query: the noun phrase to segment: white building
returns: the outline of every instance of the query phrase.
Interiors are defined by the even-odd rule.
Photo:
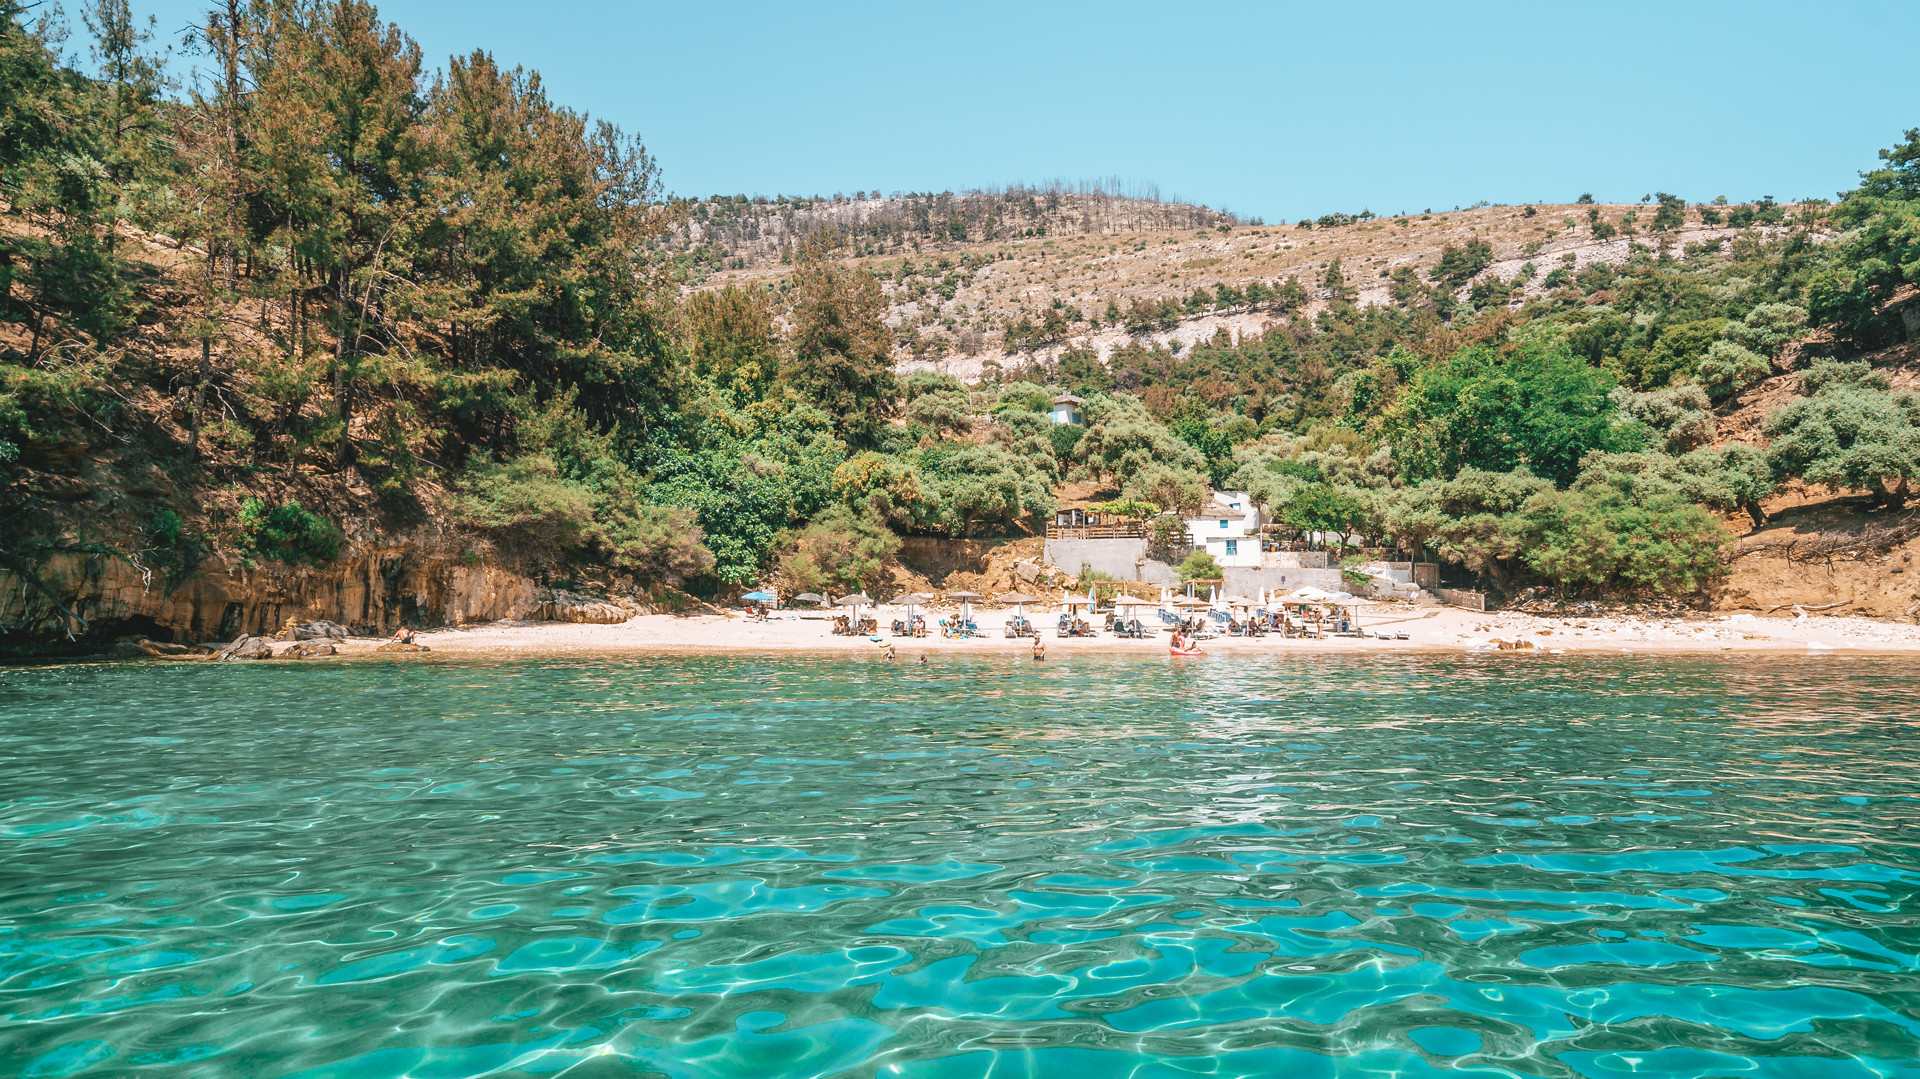
[[[1200,513],[1185,519],[1192,546],[1211,555],[1221,567],[1258,567],[1262,565],[1259,532],[1262,522],[1258,507],[1248,492],[1221,491],[1213,493],[1209,502]]]
[[[1057,424],[1083,425],[1084,418],[1079,406],[1084,403],[1084,399],[1068,393],[1063,393],[1055,398],[1051,414],[1053,421]]]

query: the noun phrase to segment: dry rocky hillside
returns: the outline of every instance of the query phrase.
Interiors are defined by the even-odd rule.
[[[1624,264],[1633,244],[1651,247],[1657,242],[1644,231],[1597,239],[1586,215],[1595,208],[1615,229],[1650,211],[1639,205],[1492,206],[1364,220],[1328,227],[1246,224],[1198,206],[1183,216],[1108,199],[1105,206],[1081,205],[1087,196],[1065,195],[1053,215],[1040,215],[1045,235],[1016,235],[1037,230],[1021,216],[1001,231],[976,227],[952,235],[888,233],[888,245],[864,239],[855,226],[863,213],[877,220],[909,211],[886,200],[837,204],[807,213],[767,214],[758,226],[700,231],[698,207],[690,217],[695,234],[713,245],[723,269],[702,278],[698,287],[750,284],[778,287],[792,270],[786,256],[803,228],[838,228],[844,253],[879,274],[891,303],[890,320],[901,335],[900,369],[937,369],[973,380],[991,363],[1007,371],[1077,346],[1106,356],[1130,340],[1181,350],[1223,331],[1236,339],[1287,322],[1287,313],[1243,304],[1197,313],[1137,334],[1104,319],[1110,308],[1125,311],[1137,302],[1182,301],[1195,292],[1299,280],[1309,297],[1299,312],[1311,318],[1328,304],[1325,270],[1336,259],[1359,305],[1392,303],[1392,272],[1406,266],[1427,280],[1445,248],[1481,241],[1492,246],[1492,262],[1458,286],[1462,295],[1485,278],[1513,279],[1530,262],[1536,273],[1509,297],[1513,306],[1546,292],[1545,277],[1557,267],[1577,271],[1597,262]],[[1704,225],[1693,214],[1668,242],[1676,259],[1731,242],[1742,229]],[[1038,321],[1058,303],[1072,327],[1046,346],[1008,346],[1007,328],[1021,319]]]
[[[727,264],[698,287],[751,283],[778,287],[791,268],[782,258],[808,229],[839,228],[848,254],[881,276],[895,326],[902,331],[900,370],[937,369],[973,380],[994,364],[1007,371],[1077,346],[1105,356],[1132,340],[1181,350],[1223,331],[1236,338],[1265,331],[1289,317],[1277,310],[1213,309],[1143,334],[1101,320],[1110,304],[1124,311],[1136,302],[1183,300],[1195,291],[1299,279],[1309,296],[1300,313],[1312,318],[1330,302],[1321,280],[1335,259],[1360,305],[1393,303],[1391,274],[1407,266],[1428,281],[1443,249],[1480,241],[1492,247],[1492,261],[1457,287],[1463,297],[1479,279],[1513,280],[1531,262],[1536,272],[1509,297],[1513,307],[1544,294],[1550,270],[1627,262],[1632,246],[1655,244],[1645,232],[1598,238],[1588,222],[1589,205],[1493,206],[1362,220],[1336,226],[1254,225],[1219,214],[1188,219],[1111,199],[1096,207],[1066,194],[1054,206],[982,227],[977,217],[963,239],[913,233],[914,215],[941,217],[942,207],[873,199],[790,209],[742,243],[743,229],[702,233],[714,245],[736,244]],[[1705,598],[1712,608],[1792,615],[1796,610],[1920,620],[1920,514],[1878,509],[1865,497],[1844,497],[1795,484],[1765,502],[1772,519],[1761,529],[1738,511],[1725,519],[1734,542],[1729,575]],[[1716,410],[1714,445],[1735,441],[1764,444],[1759,428],[1766,415],[1798,395],[1797,374],[1788,369]],[[1004,332],[1015,319],[1036,317],[1057,302],[1084,315],[1059,343],[1035,349],[1009,349]],[[1668,241],[1677,260],[1733,242],[1742,229],[1704,224],[1693,215]],[[1865,358],[1886,373],[1895,389],[1920,389],[1920,346],[1904,345]],[[1643,205],[1599,205],[1601,219],[1620,229]],[[884,246],[873,236],[906,221]]]

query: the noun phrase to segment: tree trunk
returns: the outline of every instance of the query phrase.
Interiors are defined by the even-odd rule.
[[[1757,501],[1749,500],[1742,503],[1742,507],[1750,516],[1756,529],[1766,527],[1768,519],[1764,511]]]
[[[200,364],[196,384],[193,407],[190,416],[189,459],[198,459],[198,446],[204,405],[206,385],[210,377],[210,339],[203,337]]]
[[[336,453],[336,461],[339,467],[344,467],[351,463],[351,442],[350,435],[351,405],[348,395],[346,372],[347,327],[344,321],[347,316],[347,287],[348,275],[343,265],[336,269],[337,280],[336,299],[337,317],[334,371],[334,389],[337,413],[342,426]]]

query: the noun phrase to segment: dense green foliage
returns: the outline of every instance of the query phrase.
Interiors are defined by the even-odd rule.
[[[328,561],[338,556],[342,536],[340,529],[330,521],[305,509],[295,500],[271,508],[257,498],[243,499],[234,524],[237,547],[241,550],[287,563],[310,563]]]
[[[900,539],[875,515],[858,513],[840,505],[823,512],[791,538],[777,568],[789,588],[799,592],[844,595],[876,587],[885,561],[900,545]]]
[[[431,71],[414,42],[362,0],[278,0],[220,5],[190,31],[204,70],[190,91],[171,85],[125,0],[89,0],[92,71],[70,70],[19,0],[0,3],[0,517],[8,566],[53,544],[63,525],[26,482],[75,430],[128,431],[127,402],[144,392],[181,420],[166,451],[203,486],[246,491],[259,475],[370,486],[384,514],[443,513],[485,547],[559,574],[584,565],[692,588],[750,584],[771,571],[836,592],[874,583],[899,532],[961,536],[1029,531],[1050,513],[1063,480],[1108,484],[1139,515],[1199,509],[1211,488],[1245,489],[1304,537],[1434,552],[1509,588],[1536,579],[1583,591],[1695,588],[1717,573],[1723,533],[1708,511],[1751,513],[1781,481],[1800,480],[1904,502],[1920,461],[1920,404],[1842,358],[1898,340],[1920,323],[1904,290],[1920,281],[1920,128],[1833,205],[1690,206],[1670,193],[1612,220],[1597,206],[1566,226],[1626,239],[1626,257],[1493,272],[1494,248],[1482,239],[1444,249],[1431,269],[1395,268],[1387,304],[1355,306],[1362,269],[1333,260],[1300,278],[1081,311],[1061,300],[1010,328],[1007,350],[1030,360],[1015,382],[893,372],[894,359],[924,342],[894,334],[879,276],[838,259],[877,239],[818,233],[795,249],[784,285],[678,294],[672,241],[689,207],[664,198],[641,142],[550,100],[539,77],[474,52]],[[211,535],[252,556],[299,562],[334,557],[340,530],[293,499],[252,497]],[[1795,365],[1806,395],[1766,421],[1769,447],[1713,446],[1715,411]],[[1264,333],[1170,349],[1148,336],[1200,312],[1265,310],[1281,321]],[[882,266],[895,285],[950,296],[974,263]],[[1693,216],[1742,231],[1675,253],[1673,234]],[[1073,336],[1101,322],[1133,335],[1103,359]],[[1046,411],[1062,389],[1084,397],[1085,426],[1053,424]],[[971,235],[987,225],[927,219],[898,235]],[[1364,214],[1323,217],[1319,228],[1378,227]],[[1169,547],[1177,518],[1154,518]],[[139,343],[156,324],[166,347]]]

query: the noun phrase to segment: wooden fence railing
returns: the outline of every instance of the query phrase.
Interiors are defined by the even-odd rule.
[[[1137,539],[1146,538],[1147,532],[1143,524],[1120,524],[1073,526],[1049,524],[1046,531],[1046,539]]]

